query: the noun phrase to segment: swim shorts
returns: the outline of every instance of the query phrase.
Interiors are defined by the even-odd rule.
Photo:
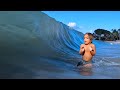
[[[91,64],[93,62],[91,61],[87,61],[83,60],[79,62],[78,62],[77,66],[82,66],[86,64]]]

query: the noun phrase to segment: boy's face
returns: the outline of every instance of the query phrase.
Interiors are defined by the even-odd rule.
[[[84,37],[84,43],[86,44],[90,44],[91,42],[90,38],[89,37],[87,33]]]

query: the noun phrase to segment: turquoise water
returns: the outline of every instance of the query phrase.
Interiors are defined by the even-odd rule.
[[[93,59],[94,63],[93,62],[93,67],[91,70],[83,71],[85,70],[82,71],[76,67],[77,62],[81,60],[81,57],[78,52],[79,52],[79,47],[83,42],[83,34],[80,32],[71,29],[63,23],[59,22],[43,13],[38,11],[0,11],[0,78],[13,78],[17,79],[18,78],[23,79],[21,78],[30,79],[42,79],[46,78],[61,79],[72,79],[76,78],[79,79],[100,79],[109,79],[120,78],[120,48],[120,44],[112,44],[100,41],[98,41],[94,40],[93,42],[96,46],[97,52]]]

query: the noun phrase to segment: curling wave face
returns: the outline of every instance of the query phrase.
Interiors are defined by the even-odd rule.
[[[0,68],[0,78],[84,78],[74,71],[76,63],[80,60],[81,60],[81,57],[78,52],[79,52],[79,48],[82,43],[84,43],[83,40],[83,33],[82,33],[70,28],[66,25],[61,22],[57,21],[56,20],[41,12],[37,11],[0,11]],[[113,53],[115,58],[117,57],[118,58],[120,48],[119,45],[111,45],[111,44],[99,41],[93,40],[93,42],[96,46],[97,50],[97,53],[93,60],[95,61],[95,65],[99,67],[101,60],[105,63],[106,57],[112,57]],[[118,47],[117,49],[114,47]],[[113,61],[111,60],[111,62],[115,62]],[[71,74],[69,73],[73,73],[73,75]]]

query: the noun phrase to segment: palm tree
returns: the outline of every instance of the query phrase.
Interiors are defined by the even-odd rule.
[[[113,35],[116,41],[117,40],[119,39],[118,31],[115,29],[113,29],[111,30]]]
[[[118,29],[118,33],[119,39],[120,41],[120,29]]]

